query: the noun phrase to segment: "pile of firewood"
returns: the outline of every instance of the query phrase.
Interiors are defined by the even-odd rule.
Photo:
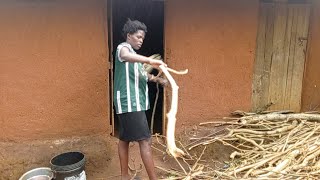
[[[230,156],[230,161],[226,162],[225,167],[221,169],[213,167],[208,167],[205,163],[200,164],[201,155],[196,162],[189,170],[175,171],[176,177],[171,179],[266,179],[320,179],[320,114],[315,113],[311,114],[305,113],[292,113],[284,114],[281,112],[273,112],[266,114],[254,114],[246,113],[241,117],[222,122],[207,122],[199,124],[202,126],[210,124],[216,126],[227,125],[227,133],[219,136],[207,136],[197,143],[189,147],[182,147],[189,150],[200,145],[207,146],[213,143],[220,142],[235,149]]]

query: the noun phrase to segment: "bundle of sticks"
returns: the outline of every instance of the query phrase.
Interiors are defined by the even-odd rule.
[[[231,121],[223,123],[219,122],[205,123],[199,125],[214,124],[229,124],[228,134],[220,137],[216,137],[206,140],[200,144],[207,145],[214,142],[219,141],[226,145],[233,147],[235,150],[230,156],[230,161],[229,168],[215,172],[220,176],[231,179],[236,178],[240,178],[244,179],[249,178],[268,179],[272,178],[281,179],[304,179],[309,178],[316,179],[320,178],[320,114],[295,113],[283,114],[276,112],[266,114],[256,115],[255,114],[241,117]]]
[[[223,176],[235,178],[251,178],[268,179],[272,178],[289,179],[304,179],[309,178],[318,179],[320,175],[320,114],[304,114],[306,113],[291,114],[269,113],[270,114],[245,116],[228,123],[232,128],[228,129],[229,133],[225,136],[221,137],[215,139],[227,145],[233,146],[235,150],[230,156],[231,160],[230,167],[219,174]]]
[[[283,114],[276,112],[265,114],[255,114],[249,113],[242,117],[232,119],[232,120],[217,122],[218,121],[200,123],[200,126],[206,126],[210,125],[210,129],[219,126],[227,126],[226,133],[218,136],[215,135],[202,137],[198,142],[184,148],[188,151],[198,146],[204,146],[204,150],[200,156],[188,171],[182,168],[181,171],[175,170],[175,171],[163,169],[163,170],[175,175],[181,179],[320,179],[320,114],[295,113]],[[205,153],[205,148],[215,142],[220,142],[225,145],[233,148],[234,152],[230,154],[230,161],[223,162],[223,168],[213,167],[206,163],[207,160],[201,160],[201,156]]]

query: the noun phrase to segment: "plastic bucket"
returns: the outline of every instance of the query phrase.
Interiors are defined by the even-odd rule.
[[[50,180],[52,179],[54,175],[51,169],[47,167],[43,167],[39,168],[33,169],[23,174],[19,179],[20,180]]]
[[[65,152],[67,153],[60,154],[54,157],[50,160],[51,168],[54,173],[54,179],[59,180],[64,180],[64,178],[73,176],[78,175],[84,170],[85,166],[85,155],[80,152]]]

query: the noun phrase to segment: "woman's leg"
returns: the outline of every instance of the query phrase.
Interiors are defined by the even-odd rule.
[[[118,152],[120,161],[121,171],[121,179],[124,180],[129,180],[130,178],[128,171],[128,162],[129,142],[124,141],[120,140],[119,141],[118,148]]]
[[[151,142],[151,138],[148,139],[139,141],[138,140],[139,144],[141,157],[147,172],[150,180],[157,180],[154,166],[153,156],[152,155]]]

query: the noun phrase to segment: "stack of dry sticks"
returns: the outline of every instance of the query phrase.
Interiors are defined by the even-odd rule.
[[[244,113],[242,117],[237,118],[224,122],[206,122],[199,125],[204,126],[210,124],[215,126],[228,125],[227,134],[219,136],[203,137],[203,140],[184,148],[189,150],[200,145],[206,146],[216,142],[221,142],[225,145],[233,147],[234,151],[230,156],[230,161],[226,164],[226,168],[222,169],[207,166],[205,163],[199,164],[201,156],[197,158],[194,164],[187,170],[182,167],[182,171],[175,171],[170,173],[176,174],[176,178],[171,179],[255,179],[320,179],[320,114],[316,113],[303,113],[274,112],[266,114],[258,114]]]

